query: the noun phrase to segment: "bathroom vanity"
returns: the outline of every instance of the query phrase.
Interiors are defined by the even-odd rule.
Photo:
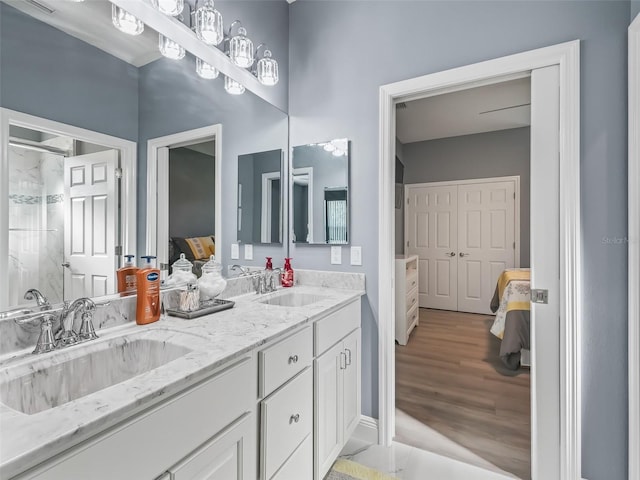
[[[22,479],[153,479],[174,480],[197,479],[322,479],[360,420],[360,297],[364,291],[298,286],[266,295],[250,294],[236,298],[236,308],[190,321],[169,317],[149,326],[126,325],[101,331],[99,340],[52,353],[20,357],[0,364],[0,477]],[[25,395],[20,398],[11,397],[6,386],[9,381],[33,383],[33,388],[61,392],[74,382],[99,390],[83,394],[72,391],[73,400],[48,397],[54,405],[36,404]],[[128,366],[115,358],[126,358],[134,372],[128,379],[117,378],[117,371]],[[44,382],[33,377],[34,368],[52,376]],[[121,380],[106,387],[97,377]],[[113,359],[104,352],[116,352]],[[79,369],[64,367],[76,363]]]

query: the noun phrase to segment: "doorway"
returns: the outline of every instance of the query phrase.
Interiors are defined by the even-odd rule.
[[[380,185],[379,292],[394,292],[393,262],[394,252],[393,217],[395,137],[395,103],[503,81],[532,74],[532,79],[531,238],[532,286],[545,288],[549,294],[546,304],[531,304],[533,349],[532,386],[532,479],[580,479],[580,402],[579,373],[580,369],[578,312],[580,295],[579,205],[579,41],[568,43],[467,66],[381,87],[380,102]],[[391,442],[395,431],[394,418],[394,371],[393,339],[394,299],[393,295],[381,295],[379,317],[379,441],[388,446]],[[545,194],[539,186],[557,184],[558,196]]]

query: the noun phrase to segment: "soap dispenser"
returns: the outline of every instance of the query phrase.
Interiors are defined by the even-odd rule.
[[[124,266],[116,271],[117,275],[117,291],[124,296],[134,294],[136,291],[136,273],[138,269],[133,262],[134,255],[125,255],[125,261]]]
[[[284,269],[283,273],[281,275],[281,281],[282,287],[292,287],[294,284],[294,272],[291,266],[291,258],[285,258]]]
[[[137,279],[137,293],[136,324],[143,325],[159,320],[161,312],[160,299],[160,271],[154,265],[155,256],[143,256],[145,263],[142,268],[138,270],[136,274]]]

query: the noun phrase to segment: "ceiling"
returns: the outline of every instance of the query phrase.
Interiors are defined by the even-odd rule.
[[[158,37],[155,31],[146,26],[144,31],[141,35],[135,36],[126,35],[116,29],[111,23],[111,3],[107,0],[94,0],[79,2],[68,0],[1,0],[17,9],[37,19],[88,43],[134,66],[139,67],[160,58],[160,54],[158,50]]]
[[[396,130],[399,141],[404,144],[409,143],[523,127],[530,125],[530,77],[444,94],[407,102],[403,105],[397,105]]]

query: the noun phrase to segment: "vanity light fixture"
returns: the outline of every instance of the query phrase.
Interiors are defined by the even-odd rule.
[[[224,88],[229,94],[236,95],[242,95],[245,91],[245,87],[240,83],[225,75],[225,84]]]
[[[328,152],[333,152],[336,148],[333,142],[329,142],[323,145],[323,149]]]
[[[326,152],[332,153],[333,156],[338,157],[342,156],[347,155],[348,145],[348,141],[345,139],[334,139],[329,142],[313,144],[323,148]]]
[[[156,8],[161,12],[167,15],[176,16],[183,12],[184,4],[184,0],[151,0],[152,5]]]
[[[201,0],[201,5],[196,0],[196,9],[194,13],[195,21],[195,31],[198,38],[208,45],[217,45],[221,43],[224,38],[223,19],[219,11],[215,9],[213,0]]]
[[[185,49],[180,45],[176,42],[161,34],[159,34],[159,50],[161,54],[165,57],[176,60],[182,59],[185,55]]]
[[[267,48],[265,44],[260,44],[256,50],[256,56],[259,56],[260,49],[264,47],[262,58],[258,59],[256,63],[256,68],[253,73],[258,79],[260,83],[266,86],[273,86],[277,84],[279,80],[278,65],[277,61],[272,58],[272,52]]]
[[[254,49],[253,42],[246,36],[247,32],[245,28],[241,24],[239,20],[235,20],[230,26],[227,35],[229,44],[228,55],[234,64],[242,68],[250,68],[254,62]],[[238,25],[237,34],[233,36],[231,35],[233,27]]]
[[[211,65],[209,63],[205,62],[199,58],[196,58],[196,71],[199,76],[204,79],[216,79],[219,75],[219,71]]]
[[[115,27],[122,32],[133,36],[140,35],[144,30],[144,26],[143,22],[133,15],[112,3],[112,22]]]

